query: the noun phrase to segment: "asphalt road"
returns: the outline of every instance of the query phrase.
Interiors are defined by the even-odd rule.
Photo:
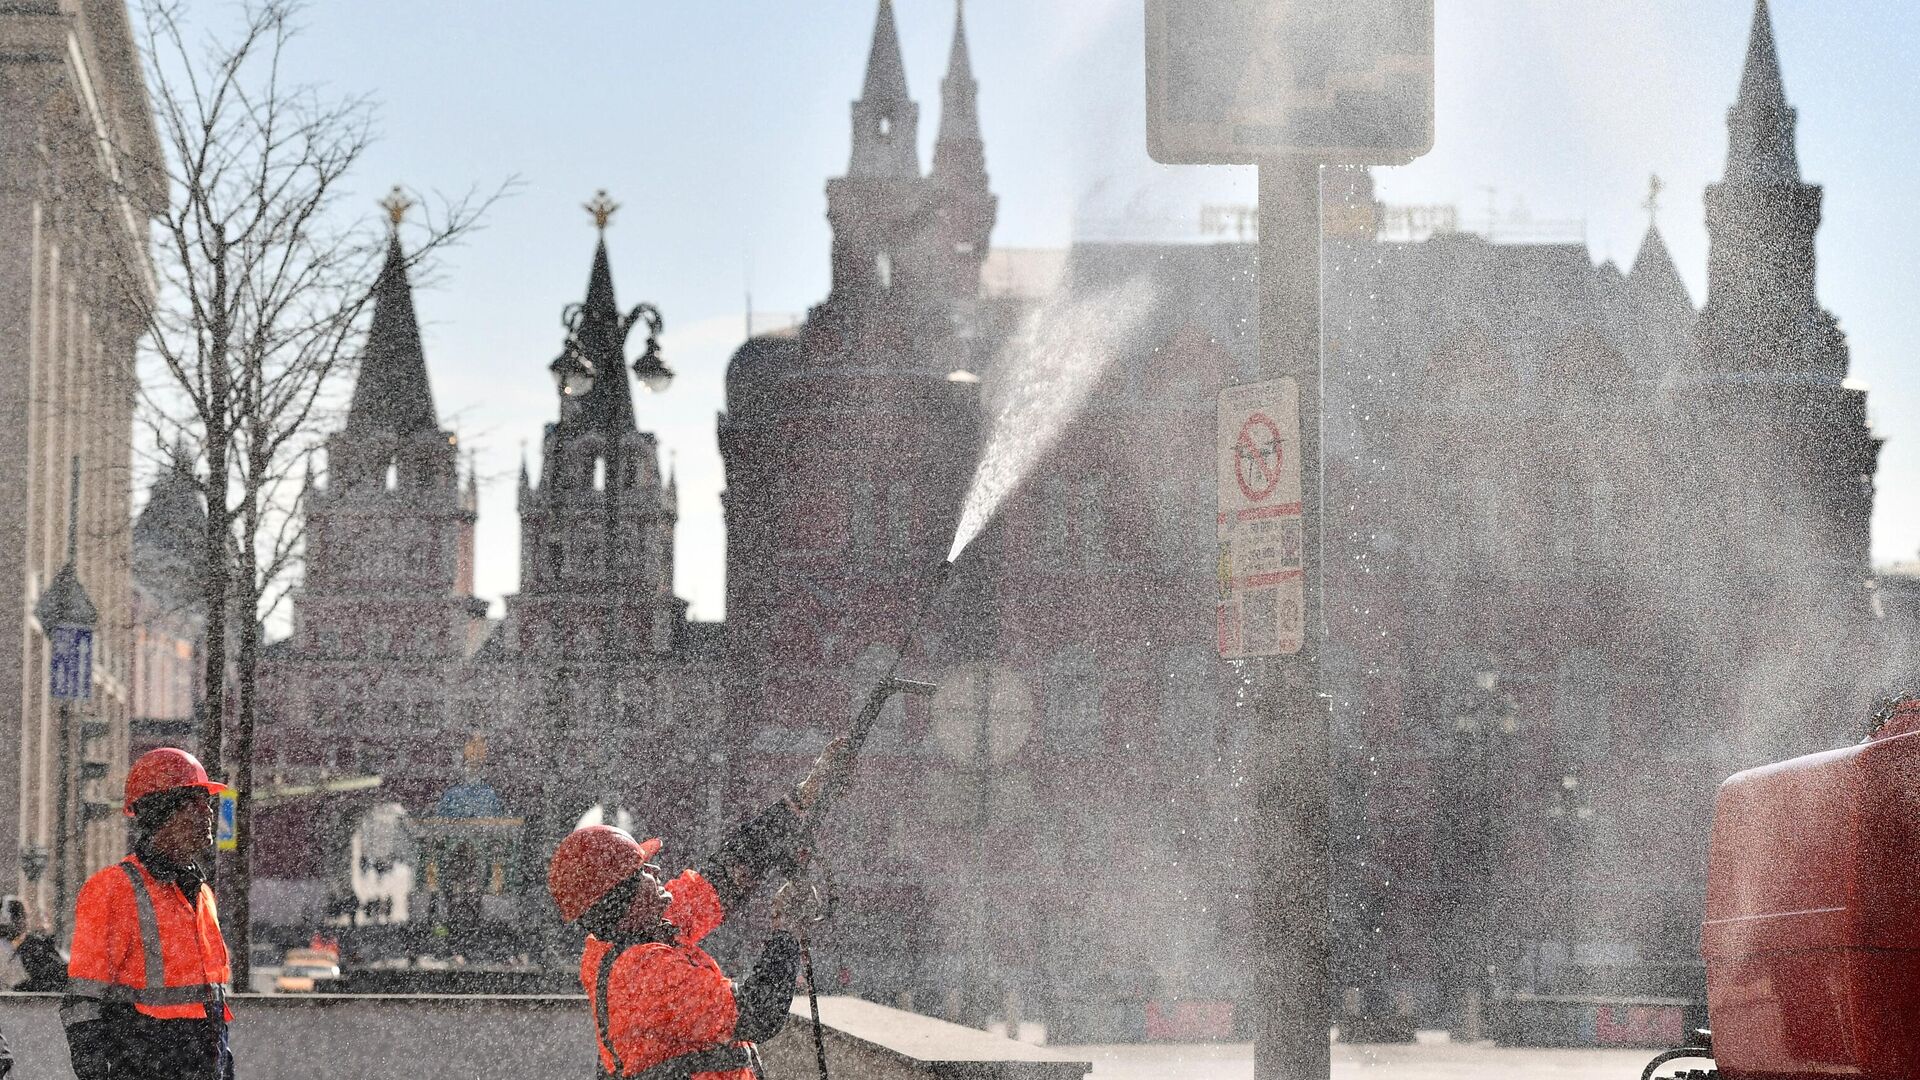
[[[1415,1045],[1334,1045],[1332,1074],[1335,1080],[1637,1080],[1655,1050],[1574,1050],[1502,1048],[1485,1045],[1435,1043]],[[1146,1045],[1048,1046],[1051,1050],[1094,1062],[1093,1080],[1252,1080],[1254,1073],[1252,1044],[1152,1044]]]

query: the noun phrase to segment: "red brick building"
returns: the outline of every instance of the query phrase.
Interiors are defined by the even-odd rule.
[[[1697,310],[1655,228],[1626,273],[1573,244],[1495,244],[1462,233],[1388,244],[1365,174],[1329,172],[1326,309],[1329,632],[1322,673],[1336,719],[1338,977],[1366,1007],[1464,1023],[1475,998],[1513,993],[1684,994],[1694,989],[1706,816],[1714,784],[1734,769],[1842,740],[1881,680],[1868,586],[1867,528],[1877,447],[1839,335],[1812,290],[1819,189],[1802,182],[1770,23],[1761,3],[1730,122],[1728,172],[1709,192],[1710,288]],[[1142,280],[1153,298],[1084,407],[967,554],[909,666],[958,690],[905,709],[875,746],[839,837],[851,907],[825,945],[856,991],[993,1012],[1009,988],[1065,1037],[1142,1034],[1149,1003],[1231,998],[1242,987],[1247,871],[1238,672],[1212,658],[1214,392],[1257,373],[1253,249],[1243,246],[1099,244],[1070,251],[1063,290],[1069,303]],[[733,359],[721,439],[729,480],[729,721],[743,785],[765,785],[823,742],[902,631],[978,440],[970,413],[940,406],[942,371],[978,372],[982,415],[1011,390],[1025,305],[979,298],[977,262],[991,225],[935,166],[929,177],[888,136],[913,130],[888,4],[882,4],[847,177],[829,183],[835,288],[796,333],[750,340]],[[939,146],[972,119],[971,78],[948,74]],[[949,253],[927,241],[957,220],[979,227]],[[991,767],[974,766],[984,696]],[[983,696],[974,664],[995,672]]]

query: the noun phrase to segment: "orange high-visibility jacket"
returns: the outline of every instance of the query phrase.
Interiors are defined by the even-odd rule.
[[[663,916],[679,931],[675,944],[653,942],[627,947],[614,962],[608,977],[605,1035],[601,1030],[596,978],[604,955],[614,946],[589,935],[582,958],[581,977],[595,1021],[597,1046],[603,1073],[616,1073],[614,1050],[618,1052],[618,1075],[634,1075],[670,1058],[732,1043],[738,1012],[733,985],[717,963],[696,944],[724,920],[724,910],[712,884],[694,870],[687,870],[667,885],[673,898]],[[695,1073],[702,1080],[753,1080],[751,1069]]]
[[[209,1017],[208,1004],[220,1006],[219,1020],[230,1016],[224,1005],[231,979],[229,955],[219,928],[213,890],[203,883],[195,897],[189,898],[174,881],[157,881],[133,854],[97,872],[84,885],[78,897],[67,993],[71,996],[132,1004],[138,1012],[159,1019],[195,1019]]]

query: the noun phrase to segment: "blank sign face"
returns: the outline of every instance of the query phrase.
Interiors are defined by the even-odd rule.
[[[1147,0],[1147,99],[1149,151],[1162,163],[1244,163],[1289,156],[1339,164],[1402,164],[1424,154],[1432,145],[1434,101],[1432,0]]]

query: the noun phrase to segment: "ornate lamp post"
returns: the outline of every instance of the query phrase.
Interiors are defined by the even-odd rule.
[[[659,337],[663,330],[663,319],[656,305],[642,302],[618,319],[611,344],[615,354],[623,354],[626,342],[635,326],[643,323],[647,329],[647,337],[641,353],[631,365],[635,378],[651,393],[665,392],[675,375],[662,361]],[[562,310],[562,325],[568,331],[562,352],[548,367],[562,396],[575,400],[586,397],[600,377],[617,377],[613,372],[600,372],[580,343],[580,333],[585,315],[584,304],[572,303]],[[620,205],[610,200],[604,189],[583,207],[593,216],[597,227],[603,232]]]
[[[597,326],[588,324],[592,313],[584,303],[569,304],[561,312],[566,335],[561,352],[548,367],[563,401],[583,405],[598,383],[624,378],[626,344],[636,326],[645,326],[647,336],[630,369],[643,388],[654,394],[666,391],[675,374],[663,364],[660,337],[664,327],[662,314],[654,304],[641,302],[624,314],[603,312]],[[620,493],[626,474],[618,453],[619,431],[604,432],[604,485],[601,493],[604,510],[603,556],[610,580],[620,572],[617,546]],[[603,648],[609,667],[604,686],[604,713],[610,726],[616,717],[616,691],[612,667],[619,630],[619,589],[607,597]],[[602,188],[585,206],[602,235],[618,207]]]
[[[1468,1038],[1479,1038],[1483,1033],[1483,1011],[1502,957],[1491,937],[1498,922],[1492,910],[1498,887],[1500,845],[1496,841],[1499,811],[1496,788],[1497,751],[1518,731],[1518,707],[1501,687],[1499,671],[1488,664],[1473,673],[1473,690],[1462,701],[1453,719],[1461,783],[1460,802],[1473,807],[1470,876],[1467,903],[1472,907],[1467,924],[1473,928],[1471,947],[1461,957],[1473,970],[1462,972],[1462,1017]]]
[[[21,852],[21,864],[24,875],[29,884],[37,883],[49,864],[49,851],[44,845],[34,843],[25,845]]]

